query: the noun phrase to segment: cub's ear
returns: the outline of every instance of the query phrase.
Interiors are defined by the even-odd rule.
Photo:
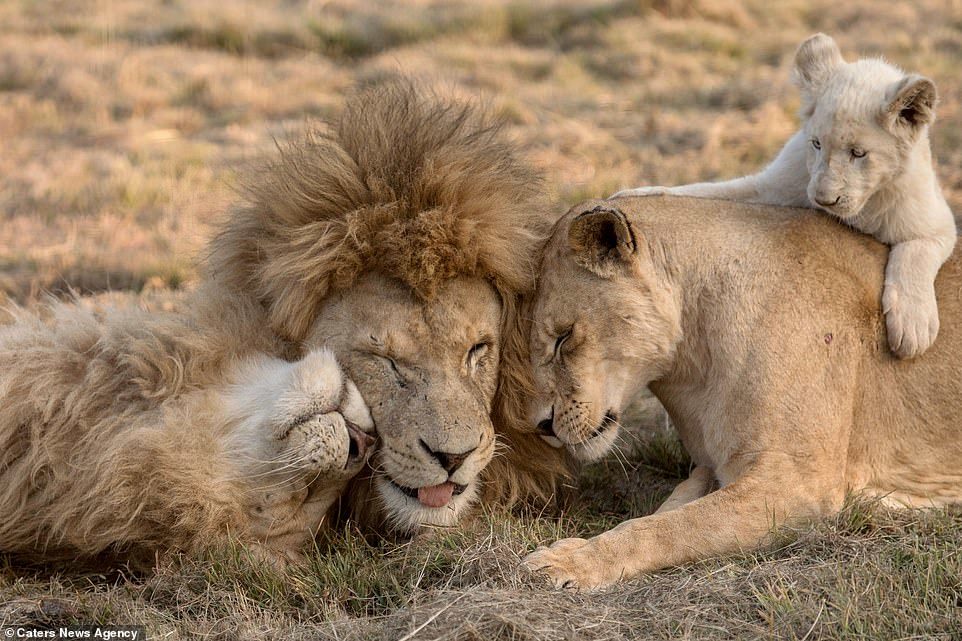
[[[937,90],[934,82],[929,79],[916,74],[911,74],[892,85],[887,93],[886,102],[883,107],[881,118],[883,126],[895,133],[903,132],[913,136],[925,126],[929,124],[934,120],[935,108],[937,101]]]
[[[817,33],[801,43],[795,55],[794,81],[804,92],[817,93],[825,83],[836,68],[845,62],[834,39],[824,33]]]
[[[637,250],[635,235],[630,223],[624,213],[614,207],[599,205],[573,218],[568,231],[568,243],[578,264],[604,278],[613,276],[616,267],[629,262]]]

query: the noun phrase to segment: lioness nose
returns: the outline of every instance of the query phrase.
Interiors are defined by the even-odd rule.
[[[440,451],[435,451],[422,440],[421,445],[449,474],[453,474],[463,463],[477,448],[475,447],[461,453],[452,453]]]

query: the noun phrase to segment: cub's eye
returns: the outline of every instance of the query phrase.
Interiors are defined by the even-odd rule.
[[[816,138],[814,138],[810,140],[812,147],[817,150],[821,150],[821,145],[819,140]]]
[[[865,157],[867,153],[865,150],[857,148],[850,149],[852,158],[861,158]]]
[[[466,357],[466,361],[469,367],[473,368],[477,366],[487,354],[489,351],[491,346],[489,342],[485,341],[473,345],[468,351]]]
[[[554,347],[554,356],[556,357],[559,355],[564,344],[571,336],[574,328],[570,328],[557,337]]]

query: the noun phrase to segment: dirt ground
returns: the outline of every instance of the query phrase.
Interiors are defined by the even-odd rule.
[[[735,176],[758,169],[795,129],[798,94],[788,80],[792,54],[798,42],[817,30],[834,35],[847,55],[879,56],[935,79],[942,96],[931,140],[942,186],[954,211],[962,211],[962,1],[693,0],[469,1],[249,0],[5,0],[0,8],[0,298],[31,307],[47,295],[74,292],[159,308],[170,307],[197,279],[195,264],[214,221],[234,199],[235,173],[308,120],[335,116],[351,86],[400,71],[427,79],[454,94],[487,101],[541,169],[558,211],[577,201],[639,184],[669,184]],[[634,581],[599,595],[552,592],[518,570],[518,560],[538,543],[564,535],[589,534],[650,510],[687,471],[687,460],[656,414],[634,421],[648,430],[609,461],[585,470],[566,508],[555,514],[487,512],[458,532],[444,532],[409,543],[370,542],[347,530],[324,545],[310,565],[284,578],[247,563],[242,550],[220,550],[203,562],[173,561],[151,576],[24,568],[0,560],[0,626],[15,623],[142,623],[154,638],[487,639],[962,639],[962,513],[955,510],[895,513],[856,500],[833,522],[783,534],[774,550],[680,568]]]

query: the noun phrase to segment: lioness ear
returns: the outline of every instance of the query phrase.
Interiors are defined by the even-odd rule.
[[[845,62],[834,39],[824,33],[818,33],[801,43],[795,55],[794,81],[804,91],[810,93],[817,93],[836,68]]]
[[[630,261],[637,248],[635,236],[627,217],[620,210],[612,207],[599,205],[592,209],[584,212],[573,219],[568,232],[568,241],[577,263],[602,277],[607,278],[613,275],[616,266]]]
[[[935,84],[929,79],[916,74],[911,74],[892,85],[887,94],[886,102],[883,108],[881,117],[883,126],[895,133],[902,131],[913,135],[934,120],[934,112],[937,99],[937,92]]]

